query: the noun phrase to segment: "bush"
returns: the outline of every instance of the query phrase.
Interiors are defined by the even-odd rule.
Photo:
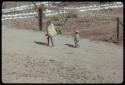
[[[72,13],[72,12],[68,14],[67,17],[68,18],[77,18],[78,16],[78,14],[76,13]]]
[[[55,21],[59,21],[58,17],[55,16],[51,18],[53,19],[51,20]]]

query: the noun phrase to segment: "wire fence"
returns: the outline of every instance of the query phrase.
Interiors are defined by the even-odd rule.
[[[77,29],[78,30],[80,31],[80,36],[84,38],[87,38],[95,40],[99,40],[111,42],[117,43],[121,43],[123,40],[123,18],[121,17],[116,17],[104,15],[100,15],[96,14],[97,15],[91,14],[86,14],[81,17],[78,17],[73,19],[73,18],[68,20],[66,23],[66,25],[64,25],[63,29],[62,29],[64,34],[69,33],[69,35],[71,35],[73,30]],[[56,24],[60,24],[62,23],[57,21],[58,23]],[[61,26],[56,27],[59,29],[60,27]]]

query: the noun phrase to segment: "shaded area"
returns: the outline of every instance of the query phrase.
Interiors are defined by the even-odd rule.
[[[49,46],[46,44],[48,43],[43,42],[34,41],[34,43],[41,45]]]
[[[74,45],[69,44],[65,44],[63,45],[67,45],[67,46],[75,48]]]

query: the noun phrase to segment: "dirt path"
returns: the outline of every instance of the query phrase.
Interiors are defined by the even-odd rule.
[[[86,83],[121,83],[123,80],[123,47],[103,42],[92,41],[85,39],[81,39],[80,44],[81,48],[74,48],[71,46],[75,43],[73,43],[73,39],[71,37],[61,36],[60,35],[55,37],[55,47],[49,47],[45,45],[46,41],[46,38],[43,33],[37,31],[27,30],[18,29],[10,28],[6,28],[4,25],[2,28],[2,80],[3,82],[12,83],[60,83],[81,83],[79,82]]]

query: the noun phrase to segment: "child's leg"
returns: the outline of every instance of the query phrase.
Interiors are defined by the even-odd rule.
[[[75,48],[77,48],[77,42],[75,40]]]
[[[47,44],[49,47],[49,39],[50,37],[48,35],[47,39],[48,43]]]
[[[80,47],[80,44],[79,46],[78,41],[75,41],[75,48]]]
[[[53,37],[51,35],[50,39],[53,47],[54,47]]]
[[[77,47],[80,47],[79,43],[77,41]]]

